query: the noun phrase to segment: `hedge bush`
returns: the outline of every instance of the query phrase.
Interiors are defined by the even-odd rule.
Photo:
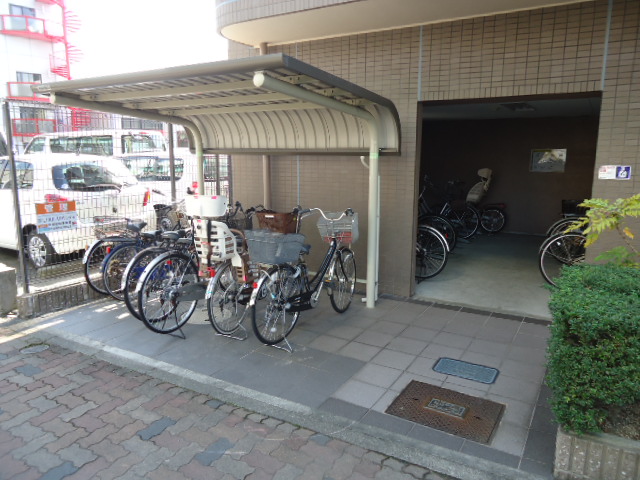
[[[547,354],[548,362],[547,383],[552,390],[551,406],[560,425],[566,430],[578,433],[600,432],[609,407],[632,405],[640,400],[640,269],[610,264],[602,265],[583,264],[566,268],[556,282],[558,287],[553,289],[549,305],[553,318]]]

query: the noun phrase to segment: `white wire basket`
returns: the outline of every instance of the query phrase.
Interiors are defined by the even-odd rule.
[[[328,220],[321,216],[318,220],[317,225],[320,234],[324,242],[331,243],[331,238],[335,236],[340,243],[349,244],[355,243],[359,239],[358,220],[358,214],[348,215],[338,220],[343,212],[336,213],[324,213]]]

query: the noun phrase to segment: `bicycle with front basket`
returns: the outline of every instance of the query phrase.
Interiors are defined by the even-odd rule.
[[[318,207],[298,211],[297,231],[299,232],[301,220],[315,212],[319,212],[318,228],[322,239],[330,244],[316,274],[310,279],[307,265],[304,260],[304,255],[309,253],[310,246],[304,244],[304,235],[299,233],[291,234],[283,234],[262,231],[246,232],[251,261],[257,263],[271,265],[256,283],[251,294],[250,305],[252,312],[252,324],[255,335],[264,344],[275,345],[285,341],[289,351],[293,350],[287,341],[287,337],[296,325],[300,312],[315,308],[318,304],[320,293],[326,287],[333,309],[340,314],[349,308],[353,297],[356,279],[356,266],[354,254],[349,246],[358,239],[358,216],[350,208],[340,213],[326,213]]]

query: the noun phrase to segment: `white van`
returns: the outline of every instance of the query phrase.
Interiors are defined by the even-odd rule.
[[[84,249],[94,238],[94,226],[101,226],[100,219],[139,219],[154,227],[156,215],[150,197],[150,193],[119,160],[92,155],[60,154],[22,156],[15,159],[18,197],[24,242],[29,260],[37,269],[53,263],[56,254],[66,254]],[[0,221],[4,227],[0,229],[0,247],[17,250],[19,244],[14,219],[13,177],[9,160],[0,159]]]
[[[168,145],[161,131],[153,130],[141,130],[129,129],[127,130],[87,130],[71,132],[61,132],[38,135],[33,138],[26,147],[24,153],[25,155],[36,154],[59,154],[70,153],[120,157],[144,153],[168,153]]]

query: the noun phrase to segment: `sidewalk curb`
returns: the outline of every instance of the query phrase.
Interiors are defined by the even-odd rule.
[[[500,464],[397,434],[377,427],[356,422],[352,420],[243,387],[202,374],[96,341],[83,336],[49,330],[44,326],[52,317],[59,316],[62,312],[58,311],[39,318],[15,322],[8,326],[17,336],[21,332],[37,338],[108,362],[118,366],[140,372],[193,391],[211,396],[221,401],[321,433],[425,468],[464,480],[547,480],[543,477]],[[66,311],[88,306],[84,304]]]

